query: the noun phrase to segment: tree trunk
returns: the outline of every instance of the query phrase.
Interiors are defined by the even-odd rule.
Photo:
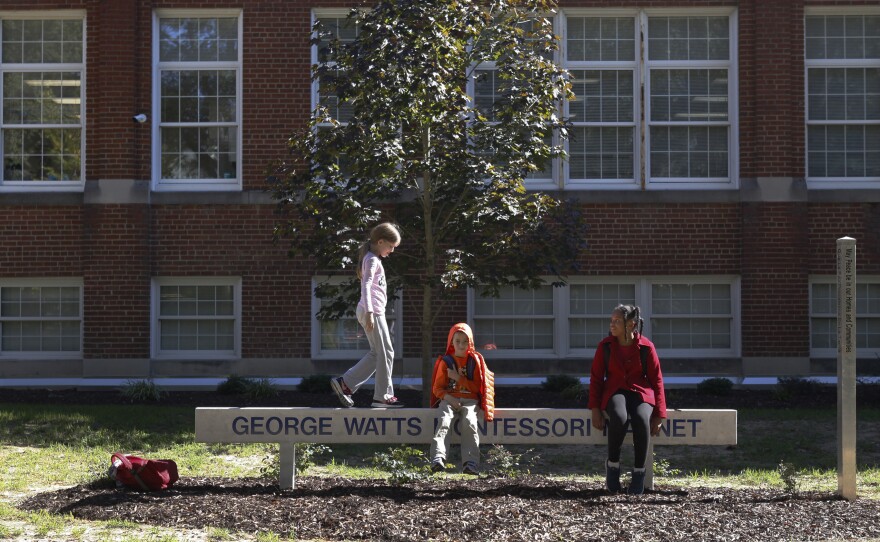
[[[422,397],[422,407],[429,407],[430,403],[432,379],[433,367],[433,361],[436,354],[432,350],[432,340],[433,316],[432,301],[433,287],[429,284],[424,284],[422,294],[423,296],[421,336],[421,369],[423,390]]]

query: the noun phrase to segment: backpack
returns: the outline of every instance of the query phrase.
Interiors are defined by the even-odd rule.
[[[137,456],[124,454],[117,452],[111,455],[111,467],[109,473],[111,477],[116,480],[118,487],[123,485],[136,490],[154,491],[168,488],[179,479],[177,465],[173,460],[159,460],[145,459]]]
[[[647,372],[648,358],[650,354],[650,349],[640,344],[638,347],[639,349],[639,356],[641,361],[643,377],[647,380]],[[605,369],[605,379],[607,380],[609,360],[610,360],[610,342],[606,342],[602,344],[603,350]]]

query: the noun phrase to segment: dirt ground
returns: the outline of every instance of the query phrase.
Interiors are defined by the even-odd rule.
[[[659,485],[643,496],[607,493],[602,483],[553,479],[538,474],[514,479],[484,477],[463,479],[441,475],[430,480],[397,486],[382,480],[360,480],[334,477],[298,476],[295,490],[281,490],[270,479],[185,478],[167,491],[148,494],[109,487],[75,487],[36,494],[19,504],[23,510],[42,510],[88,520],[123,520],[184,530],[217,528],[246,533],[270,532],[299,540],[444,541],[633,541],[637,540],[672,541],[880,540],[880,501],[863,499],[848,503],[828,493],[799,492],[793,495],[777,489],[683,488]],[[710,408],[777,407],[834,405],[833,389],[798,398],[765,391],[743,390],[726,397],[702,396],[692,391],[668,390],[669,408]],[[583,407],[583,399],[535,388],[500,388],[497,404],[514,407]],[[4,393],[4,401],[118,402],[118,394],[104,393],[43,392]],[[307,394],[290,391],[268,400],[235,399],[239,405],[335,406],[335,398],[328,394]],[[203,392],[186,392],[165,396],[163,404],[232,405],[230,397]],[[418,404],[419,392],[403,390],[399,395],[411,404]],[[861,402],[879,400],[872,394]],[[365,403],[369,394],[355,400]]]

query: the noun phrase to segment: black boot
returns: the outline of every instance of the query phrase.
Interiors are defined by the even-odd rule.
[[[606,459],[606,486],[608,490],[613,493],[619,492],[621,490],[620,477],[620,467],[610,467]]]
[[[644,484],[646,472],[644,470],[640,472],[633,471],[631,481],[628,492],[630,494],[636,495],[640,495],[644,493]]]

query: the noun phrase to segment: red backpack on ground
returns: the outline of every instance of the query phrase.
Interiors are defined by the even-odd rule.
[[[117,481],[117,485],[123,485],[137,490],[154,491],[168,488],[179,479],[176,463],[172,460],[151,460],[131,455],[126,455],[118,452],[111,455],[110,477]]]

